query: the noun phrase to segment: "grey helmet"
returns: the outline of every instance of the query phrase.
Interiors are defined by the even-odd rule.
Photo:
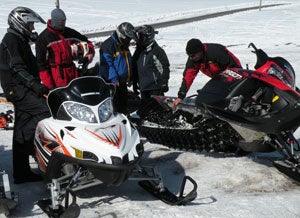
[[[23,36],[34,42],[36,39],[38,35],[35,31],[30,31],[29,27],[29,23],[32,22],[40,22],[46,24],[46,23],[37,13],[30,9],[25,7],[16,7],[16,8],[12,10],[8,16],[8,25]]]
[[[146,46],[150,44],[154,41],[155,35],[156,34],[158,34],[158,31],[155,31],[153,27],[150,25],[145,25],[138,27],[136,31],[137,31],[138,37],[138,39],[141,44],[141,45]]]
[[[128,22],[124,22],[120,24],[117,28],[116,32],[119,38],[119,39],[123,39],[127,38],[132,39],[136,39],[136,35],[134,26],[130,23]]]

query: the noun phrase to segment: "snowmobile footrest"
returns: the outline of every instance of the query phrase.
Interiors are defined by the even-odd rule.
[[[300,183],[300,169],[298,165],[290,161],[286,160],[277,160],[279,161],[274,161],[273,164],[278,170],[294,180],[299,183]]]
[[[189,202],[193,201],[197,196],[197,184],[191,177],[187,176],[185,176],[181,185],[179,197],[175,195],[166,188],[161,189],[156,185],[152,182],[148,180],[141,181],[140,180],[139,185],[154,196],[164,202],[170,205],[185,205]],[[186,183],[187,179],[188,180],[192,183],[193,187],[193,188],[188,194],[184,196],[184,191]]]

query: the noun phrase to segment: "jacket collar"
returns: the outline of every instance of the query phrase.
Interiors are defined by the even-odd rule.
[[[55,34],[64,34],[62,33],[66,30],[60,30],[55,28],[51,26],[51,20],[50,18],[47,22],[47,29],[51,32]]]
[[[21,34],[15,30],[11,28],[8,28],[7,31],[9,33],[11,33],[18,36],[20,38],[25,42],[29,42],[29,40],[28,40]]]

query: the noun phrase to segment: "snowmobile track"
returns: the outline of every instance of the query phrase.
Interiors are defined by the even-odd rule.
[[[177,113],[167,112],[153,113],[150,115],[141,123],[137,127],[140,134],[148,139],[149,142],[154,143],[161,144],[171,148],[182,150],[200,151],[210,151],[231,153],[235,153],[239,149],[237,145],[240,139],[237,133],[226,123],[220,120],[213,118],[208,118],[198,117],[192,118],[192,115],[186,112],[181,111],[177,111]],[[183,120],[190,124],[188,129],[186,125],[182,126]]]

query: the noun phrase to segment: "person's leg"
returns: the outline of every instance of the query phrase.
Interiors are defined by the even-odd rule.
[[[50,114],[47,108],[46,103],[44,99],[39,99],[35,96],[29,94],[24,97],[21,102],[17,102],[15,105],[15,120],[13,138],[13,172],[14,182],[17,184],[27,182],[41,181],[42,177],[41,176],[33,173],[30,168],[29,161],[29,155],[34,155],[34,138],[36,126],[39,121],[50,116]]]
[[[117,87],[116,92],[114,98],[114,102],[117,112],[122,113],[126,115],[128,113],[127,109],[128,97],[128,92],[126,83],[120,83],[119,87]]]

